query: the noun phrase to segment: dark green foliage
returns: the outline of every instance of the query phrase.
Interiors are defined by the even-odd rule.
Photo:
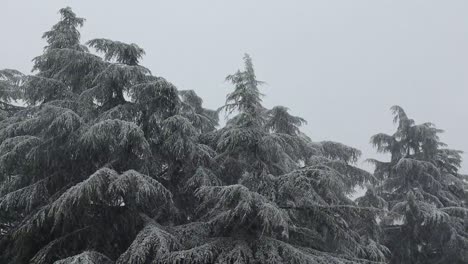
[[[198,97],[196,93],[192,90],[183,90],[178,92],[181,96],[181,114],[187,117],[190,121],[194,127],[198,129],[200,133],[205,133],[213,131],[218,124],[219,119],[217,111],[212,110],[203,108],[202,105],[203,101],[202,98]]]
[[[387,245],[392,251],[392,263],[466,263],[468,259],[468,230],[466,224],[468,217],[468,210],[465,203],[467,183],[458,172],[461,162],[460,151],[446,149],[445,144],[441,142],[438,135],[442,130],[438,129],[431,123],[416,125],[414,120],[410,119],[401,107],[395,106],[391,108],[395,116],[394,122],[398,124],[397,130],[393,135],[379,134],[372,137],[371,141],[378,151],[391,154],[390,162],[371,161],[376,165],[375,176],[379,179],[376,185],[376,192],[369,193],[359,200],[360,204],[382,208],[388,207],[389,214],[383,216],[383,226],[387,234]]]
[[[135,44],[127,44],[117,41],[106,39],[94,39],[87,42],[87,45],[94,48],[99,52],[104,53],[104,59],[107,61],[114,59],[119,63],[130,65],[138,65],[139,61],[145,53],[143,49],[139,47]]]
[[[288,108],[281,106],[276,106],[267,112],[268,120],[266,124],[266,128],[278,133],[286,134],[291,135],[297,135],[299,132],[299,127],[307,122],[303,118],[299,117],[291,116],[288,112]]]
[[[79,50],[86,50],[86,48],[79,45],[80,33],[77,28],[83,26],[85,19],[77,17],[70,7],[60,9],[59,11],[62,17],[61,21],[53,26],[51,30],[44,33],[43,36],[47,41],[48,45],[45,49],[56,49],[71,48]]]
[[[12,104],[11,103],[22,98],[22,91],[21,86],[24,80],[24,75],[20,72],[16,70],[10,69],[4,69],[0,71],[0,121],[10,116],[23,108]]]
[[[64,264],[93,263],[334,263],[385,263],[389,258],[398,259],[406,253],[389,242],[392,253],[381,243],[383,234],[379,221],[390,215],[405,215],[407,232],[418,225],[439,227],[456,236],[439,240],[460,247],[465,234],[461,220],[466,211],[461,205],[461,176],[456,173],[461,161],[459,152],[443,148],[437,137],[439,131],[430,124],[415,126],[401,108],[395,108],[400,131],[393,136],[377,135],[373,140],[379,151],[392,153],[392,163],[380,163],[374,175],[354,166],[362,153],[354,148],[332,141],[314,142],[299,130],[306,120],[290,114],[287,107],[277,106],[270,110],[264,107],[251,56],[244,55],[245,68],[225,78],[234,86],[220,110],[225,110],[229,117],[224,127],[218,128],[218,111],[203,108],[203,100],[192,90],[181,91],[162,77],[153,76],[149,70],[139,64],[145,52],[139,46],[106,39],[95,39],[87,42],[88,46],[103,54],[103,58],[92,54],[80,42],[79,27],[83,26],[84,19],[77,17],[69,7],[60,10],[61,20],[43,35],[48,44],[42,54],[34,59],[35,75],[25,76],[14,70],[0,70],[0,101],[9,105],[16,100],[25,101],[26,107],[6,111],[0,122],[0,263],[49,263]],[[377,185],[354,203],[349,197],[357,186]],[[438,256],[458,256],[446,246]],[[385,194],[386,199],[380,198],[387,188],[400,188],[397,192]],[[414,249],[414,242],[400,244],[408,249]],[[435,204],[425,202],[430,196]]]
[[[44,33],[43,38],[47,41],[48,45],[44,48],[44,53],[33,59],[34,64],[33,69],[38,73],[30,81],[36,82],[39,76],[42,83],[34,83],[25,87],[27,95],[25,99],[31,104],[41,103],[42,101],[51,99],[50,96],[61,96],[69,92],[77,94],[81,93],[91,82],[95,74],[101,70],[102,66],[100,58],[89,53],[88,48],[80,43],[80,34],[78,30],[84,23],[84,19],[77,17],[70,7],[60,9],[61,20],[53,26],[51,30]],[[48,87],[52,82],[56,88],[52,88]],[[57,81],[63,83],[63,85],[57,85]],[[56,89],[57,87],[61,89],[55,91],[50,89]]]
[[[247,54],[244,55],[245,71],[238,71],[234,74],[226,76],[226,80],[232,83],[235,87],[233,92],[228,94],[226,98],[226,105],[223,107],[227,112],[232,113],[235,109],[249,115],[253,118],[260,118],[259,113],[264,110],[261,104],[261,97],[262,95],[259,91],[258,86],[262,84],[262,82],[257,80],[255,74],[251,57]]]
[[[21,98],[21,92],[20,87],[22,83],[23,79],[23,74],[17,70],[9,69],[0,70],[0,100],[5,103],[9,103],[14,100],[17,100]]]

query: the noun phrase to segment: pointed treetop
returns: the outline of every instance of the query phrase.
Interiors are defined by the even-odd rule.
[[[263,82],[257,80],[255,74],[251,57],[246,53],[244,57],[244,62],[245,68],[243,72],[239,70],[234,74],[227,76],[225,79],[235,85],[233,92],[227,95],[226,102],[223,108],[230,113],[234,111],[234,110],[238,110],[239,112],[257,116],[264,107],[261,105],[263,93],[262,95],[257,87],[263,83]]]
[[[245,66],[245,70],[247,74],[248,72],[248,77],[251,77],[253,82],[254,80],[255,82],[255,72],[253,66],[252,59],[249,54],[245,53],[243,58]]]
[[[398,125],[398,129],[401,133],[405,133],[409,128],[411,126],[415,124],[414,120],[409,118],[404,110],[401,106],[395,105],[391,107],[391,110],[394,116],[393,122]],[[403,136],[401,135],[399,134],[399,136]]]
[[[44,49],[69,48],[81,50],[83,50],[86,48],[79,44],[80,34],[77,28],[83,26],[85,19],[83,18],[77,17],[70,7],[59,9],[59,13],[61,14],[61,19],[58,23],[53,26],[51,30],[44,33],[43,36],[46,40],[48,44]]]

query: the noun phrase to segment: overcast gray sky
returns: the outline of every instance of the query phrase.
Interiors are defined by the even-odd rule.
[[[136,43],[145,49],[147,54],[142,63],[152,70],[153,74],[164,77],[172,82],[180,89],[193,89],[204,99],[206,107],[217,108],[223,103],[229,88],[223,78],[241,66],[244,52],[250,53],[253,58],[258,78],[268,83],[261,89],[266,95],[265,106],[284,105],[290,108],[292,113],[303,117],[310,123],[303,129],[315,140],[334,140],[362,149],[364,158],[376,157],[375,151],[369,143],[370,136],[379,132],[393,133],[394,128],[389,108],[396,104],[403,106],[409,115],[419,123],[430,121],[446,131],[442,137],[450,147],[468,151],[468,0],[305,0],[301,1],[249,0],[224,1],[220,0],[154,1],[59,1],[53,0],[39,1],[1,0],[0,19],[1,30],[0,53],[0,68],[15,68],[25,72],[30,72],[32,58],[40,54],[45,43],[41,38],[42,34],[60,19],[57,10],[70,5],[78,15],[87,19],[81,31],[83,41],[98,37]],[[468,173],[468,165],[464,165],[463,172]]]

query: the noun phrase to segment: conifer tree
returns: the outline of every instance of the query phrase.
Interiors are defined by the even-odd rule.
[[[394,121],[398,125],[397,130],[393,135],[381,134],[374,135],[371,140],[379,152],[391,154],[390,161],[386,162],[371,160],[376,166],[375,175],[379,180],[376,186],[377,194],[372,190],[360,200],[372,203],[377,207],[383,208],[388,207],[389,212],[382,222],[387,236],[387,245],[392,251],[392,263],[466,263],[468,259],[468,230],[466,225],[468,218],[468,209],[465,202],[467,185],[462,175],[458,173],[461,162],[460,151],[449,149],[439,140],[439,134],[444,131],[436,128],[432,123],[415,124],[414,120],[408,117],[404,110],[398,106],[393,106],[392,110],[395,116]],[[377,202],[383,198],[384,202]]]
[[[299,131],[299,125],[303,123],[303,119],[291,116],[284,107],[276,107],[271,112],[263,107],[258,86],[261,82],[256,79],[251,58],[247,54],[244,58],[245,69],[227,77],[234,85],[234,91],[228,95],[224,109],[236,115],[229,120],[224,128],[203,135],[201,140],[216,151],[213,162],[218,166],[200,169],[188,180],[190,190],[195,190],[195,196],[201,203],[193,217],[200,220],[195,224],[180,226],[184,233],[195,234],[187,237],[184,242],[186,250],[173,252],[168,259],[174,261],[186,259],[203,263],[315,263],[364,262],[368,259],[383,261],[387,252],[386,248],[363,238],[355,220],[368,214],[360,214],[352,202],[345,195],[354,186],[369,180],[372,176],[348,164],[356,160],[359,151],[334,142],[313,143]],[[309,166],[300,168],[307,161]],[[321,215],[316,218],[311,215]]]

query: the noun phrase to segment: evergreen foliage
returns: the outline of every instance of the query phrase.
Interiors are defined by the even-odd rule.
[[[16,70],[10,69],[4,69],[0,71],[0,121],[10,116],[22,108],[10,103],[21,98],[22,93],[21,86],[24,79],[24,75],[20,72]]]
[[[376,172],[371,174],[355,166],[362,153],[357,149],[332,141],[314,142],[299,130],[306,120],[291,114],[285,106],[265,108],[251,57],[244,55],[244,68],[226,78],[234,90],[227,95],[225,104],[216,111],[204,108],[202,99],[192,90],[179,90],[164,78],[155,76],[140,63],[145,51],[137,45],[106,39],[95,39],[81,45],[79,29],[85,20],[77,17],[69,7],[60,10],[61,20],[42,36],[48,41],[43,54],[34,59],[34,74],[27,76],[10,69],[0,71],[0,101],[2,108],[0,123],[0,263],[54,263],[58,264],[141,263],[386,263],[390,260],[408,263],[424,263],[421,253],[415,254],[421,240],[425,258],[434,253],[438,261],[463,261],[466,244],[466,211],[462,177],[457,171],[461,163],[460,152],[444,148],[437,135],[440,131],[431,124],[415,125],[399,107],[394,108],[399,128],[395,135],[376,134],[372,140],[379,151],[392,153],[391,163],[377,162]],[[349,198],[357,186],[375,186],[355,202]],[[394,232],[384,232],[395,216],[402,217],[404,224]],[[218,127],[218,112],[223,110],[227,113],[226,126]],[[27,104],[24,108],[11,105],[17,99]],[[96,50],[102,57],[90,53],[88,47]],[[426,232],[436,226],[441,232]]]
[[[387,234],[386,244],[393,251],[391,263],[466,263],[468,259],[468,209],[466,205],[467,190],[468,184],[458,172],[461,164],[461,151],[446,148],[446,144],[440,141],[439,134],[444,131],[436,128],[432,123],[416,124],[414,120],[408,117],[404,110],[398,106],[393,106],[392,110],[395,116],[394,121],[397,125],[397,130],[393,135],[377,134],[371,138],[371,142],[379,152],[391,154],[390,162],[371,160],[376,166],[375,175],[378,180],[374,191],[368,193],[360,200],[368,205],[383,208],[388,208],[389,213],[384,216],[382,224]]]

